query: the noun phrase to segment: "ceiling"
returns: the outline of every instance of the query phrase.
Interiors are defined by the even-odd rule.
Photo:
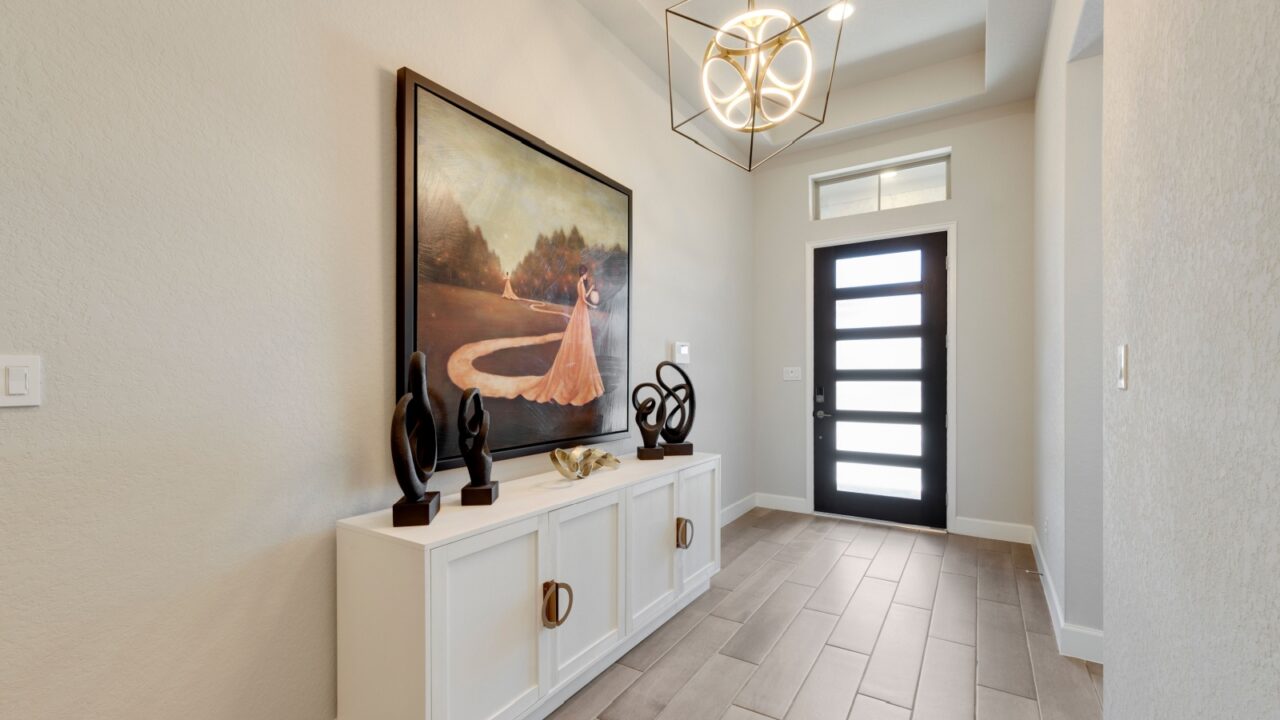
[[[856,11],[845,23],[825,123],[800,142],[811,146],[1034,96],[1052,0],[854,0]],[[667,75],[665,12],[675,0],[577,0],[664,81]],[[767,0],[757,0],[759,6],[768,7]]]

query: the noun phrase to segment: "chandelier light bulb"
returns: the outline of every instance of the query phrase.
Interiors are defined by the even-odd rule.
[[[703,58],[701,75],[703,96],[712,114],[723,125],[738,132],[751,133],[764,131],[783,123],[798,110],[809,89],[813,72],[813,54],[809,35],[794,17],[780,10],[770,9],[754,9],[733,18],[720,27],[707,47]],[[785,71],[774,62],[784,56],[784,64],[801,65],[798,75],[795,68]]]
[[[828,11],[827,18],[834,22],[838,22],[848,18],[854,14],[855,8],[851,2],[843,2],[835,5]]]

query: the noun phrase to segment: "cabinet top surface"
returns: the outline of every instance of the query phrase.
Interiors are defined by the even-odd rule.
[[[458,493],[442,497],[440,510],[429,526],[393,527],[390,508],[344,519],[338,522],[339,529],[371,534],[410,545],[428,548],[455,541],[477,532],[569,505],[650,479],[664,476],[719,460],[719,454],[695,453],[690,455],[643,462],[630,455],[621,457],[622,465],[614,470],[599,469],[586,479],[569,481],[553,471],[514,480],[500,481],[499,499],[491,506],[462,506]]]

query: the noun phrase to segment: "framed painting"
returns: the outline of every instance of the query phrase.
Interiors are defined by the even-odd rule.
[[[405,67],[398,73],[398,337],[397,396],[404,394],[409,355],[418,349],[426,353],[429,401],[437,420],[440,469],[461,466],[456,423],[459,400],[469,387],[480,390],[493,421],[487,441],[495,460],[558,448],[625,438],[628,434],[629,351],[632,194],[626,187]]]

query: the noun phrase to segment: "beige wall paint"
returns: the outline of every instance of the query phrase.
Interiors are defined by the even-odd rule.
[[[1086,0],[1068,0],[1054,5],[1036,104],[1036,421],[1035,530],[1055,619],[1095,634],[1103,627],[1102,582],[1102,395],[1105,382],[1103,366],[1100,199],[1102,56],[1076,60],[1070,56]],[[1101,652],[1086,652],[1078,645],[1067,649],[1099,661]]]
[[[755,270],[751,284],[755,311],[755,472],[760,492],[801,498],[805,497],[806,428],[811,408],[803,383],[781,381],[781,367],[805,364],[805,244],[953,222],[957,223],[957,324],[952,336],[957,345],[957,497],[952,500],[958,516],[1022,524],[1031,522],[1032,424],[1032,184],[1033,114],[1030,102],[985,110],[780,157],[755,173]],[[821,221],[810,220],[808,177],[815,174],[951,146],[953,150],[951,201]]]
[[[1280,5],[1270,0],[1208,4],[1192,0],[1133,0],[1107,3],[1104,97],[1103,223],[1106,346],[1131,346],[1130,390],[1105,392],[1105,607],[1107,628],[1105,713],[1108,718],[1224,718],[1260,720],[1280,717],[1280,375],[1280,145],[1275,141],[1280,113]]]
[[[1063,402],[1065,434],[1063,479],[1064,533],[1066,540],[1063,573],[1064,623],[1100,630],[1103,626],[1102,529],[1102,403],[1106,382],[1102,341],[1102,242],[1101,231],[1102,91],[1103,56],[1072,61],[1067,67],[1066,206],[1063,255],[1066,296],[1064,310],[1065,369]]]
[[[671,339],[691,340],[700,407],[693,439],[701,449],[724,452],[726,504],[754,489],[749,453],[751,404],[750,178],[668,130],[665,81],[640,64],[573,0],[474,2],[81,2],[3,0],[0,14],[0,350],[43,354],[47,376],[43,408],[0,411],[0,718],[240,718],[328,720],[334,717],[334,521],[396,500],[386,441],[393,392],[395,69],[407,64],[627,185],[635,191],[633,378],[648,375]],[[546,468],[543,458],[498,464],[502,478]],[[452,470],[441,485],[461,483]]]

